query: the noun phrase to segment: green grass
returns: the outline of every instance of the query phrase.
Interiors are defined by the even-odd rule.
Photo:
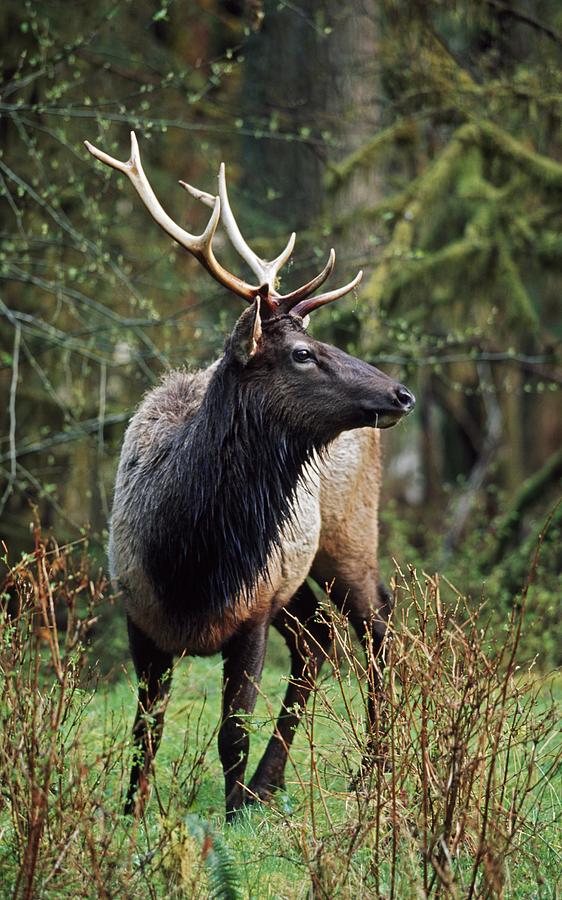
[[[184,765],[185,772],[216,730],[221,703],[221,665],[220,658],[185,660],[178,664],[161,747],[155,764],[154,787],[161,805],[169,809],[166,825],[160,817],[154,792],[141,831],[145,830],[147,853],[173,821],[180,822],[186,813],[195,813],[223,837],[232,854],[242,896],[255,898],[308,897],[311,886],[309,863],[302,852],[305,842],[312,855],[323,842],[328,872],[331,863],[337,870],[338,860],[330,845],[334,825],[343,832],[358,811],[342,774],[341,755],[349,752],[344,729],[321,707],[314,721],[314,733],[321,783],[326,789],[331,826],[325,814],[310,769],[310,748],[305,726],[298,732],[292,757],[306,786],[304,792],[292,764],[288,768],[287,791],[278,796],[271,808],[256,806],[242,813],[234,826],[224,826],[222,773],[215,739],[209,744],[196,798],[190,806],[186,805],[171,772],[183,752],[186,729],[194,733]],[[559,818],[562,781],[559,771],[550,784],[550,801],[543,802],[538,822],[530,810],[529,842],[506,862],[506,896],[517,898],[554,897],[561,864]],[[270,704],[275,710],[280,706],[289,666],[279,637],[273,633],[262,684],[262,693],[251,721],[251,750],[249,772],[253,771],[271,735]],[[98,689],[87,713],[88,748],[95,759],[105,734],[116,720],[120,722],[115,740],[126,743],[135,705],[133,685],[123,682]],[[398,876],[393,890],[396,898],[415,896],[420,877],[420,860],[405,840],[398,848]],[[371,850],[368,841],[355,852],[349,883],[338,888],[337,896],[349,896],[373,882],[370,874]],[[562,682],[554,677],[542,684],[536,712],[540,714],[562,695]],[[321,690],[345,721],[345,712],[332,679],[324,678]],[[391,861],[381,871],[382,897],[391,896]],[[362,717],[359,693],[350,676],[349,695],[358,720]],[[115,795],[108,798],[111,805],[118,805],[123,796],[121,772],[113,781]],[[418,797],[410,796],[414,816]],[[471,853],[467,854],[464,868],[469,871]],[[133,893],[143,895],[140,883]],[[313,824],[311,820],[311,804],[315,804]]]

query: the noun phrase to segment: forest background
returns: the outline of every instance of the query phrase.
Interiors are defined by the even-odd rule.
[[[0,894],[14,898],[109,897],[555,897],[560,872],[559,677],[549,674],[561,660],[562,388],[562,8],[557,0],[196,0],[4,1],[1,8],[0,159],[0,593],[0,834]],[[121,160],[129,156],[129,130],[136,130],[147,175],[166,210],[190,232],[201,231],[208,212],[176,185],[179,178],[213,193],[220,161],[226,161],[231,202],[246,239],[262,257],[274,258],[295,229],[298,244],[282,281],[287,290],[317,273],[334,246],[337,284],[365,270],[359,290],[312,317],[311,332],[399,377],[417,396],[416,410],[404,423],[383,433],[385,463],[381,526],[381,570],[397,601],[385,675],[383,737],[393,761],[357,776],[364,749],[367,672],[341,621],[331,622],[338,650],[330,655],[293,745],[286,791],[227,829],[215,736],[221,702],[220,659],[198,659],[179,663],[147,814],[123,818],[135,690],[120,602],[107,585],[106,543],[114,476],[125,426],[141,397],[172,366],[201,367],[214,360],[242,307],[157,229],[126,179],[96,162],[83,147],[85,139]],[[252,730],[252,767],[267,744],[288,671],[286,649],[273,633]],[[230,270],[248,276],[219,229],[215,252]]]
[[[248,241],[265,257],[275,256],[292,229],[298,232],[297,248],[283,286],[298,284],[317,271],[334,245],[339,283],[362,267],[366,274],[356,296],[314,316],[313,332],[403,379],[419,397],[415,417],[385,437],[382,567],[387,578],[394,560],[439,569],[475,598],[486,580],[492,615],[501,625],[520,590],[539,534],[553,508],[535,582],[529,652],[540,652],[545,667],[555,662],[562,642],[556,630],[561,516],[562,426],[560,395],[562,163],[561,108],[562,13],[553,0],[514,6],[501,0],[335,3],[147,2],[75,3],[70,17],[66,2],[3,3],[0,187],[1,196],[0,491],[1,532],[12,559],[31,547],[31,505],[61,543],[88,533],[90,550],[103,566],[114,475],[123,431],[136,403],[170,365],[203,366],[216,357],[241,307],[152,225],[126,180],[93,161],[82,144],[85,138],[121,159],[128,157],[130,129],[136,129],[146,170],[164,206],[191,232],[200,229],[207,213],[176,186],[179,178],[213,192],[220,160],[225,160],[233,205]],[[235,272],[244,268],[219,235],[217,252]]]

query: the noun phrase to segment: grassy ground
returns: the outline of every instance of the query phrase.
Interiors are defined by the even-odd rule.
[[[131,666],[98,683],[87,675],[93,652],[83,653],[87,621],[105,587],[84,574],[84,560],[75,563],[39,541],[39,553],[15,574],[13,590],[23,605],[18,617],[4,617],[2,633],[2,695],[0,896],[45,898],[76,897],[288,897],[555,897],[561,862],[559,821],[561,788],[557,711],[562,682],[518,667],[521,616],[515,614],[500,647],[453,589],[432,579],[397,572],[395,633],[389,646],[381,742],[387,746],[392,768],[377,761],[357,779],[364,742],[364,703],[371,673],[353,647],[343,622],[335,622],[336,645],[296,737],[288,769],[287,788],[271,806],[250,808],[232,827],[224,824],[222,775],[215,741],[221,695],[221,667],[219,658],[184,660],[178,664],[146,814],[129,820],[120,813],[130,756],[129,735],[136,700]],[[248,725],[251,733],[250,773],[265,748],[286,684],[288,659],[277,635],[273,633],[256,711]],[[82,598],[88,595],[91,611],[86,613]]]
[[[155,847],[164,830],[193,812],[210,824],[213,831],[222,835],[232,855],[241,896],[257,898],[305,897],[311,895],[316,867],[321,881],[316,886],[316,896],[375,896],[372,869],[373,835],[360,836],[354,850],[352,837],[363,805],[348,788],[348,771],[359,758],[349,759],[350,744],[345,711],[332,677],[323,681],[314,722],[315,762],[319,772],[311,768],[310,723],[299,731],[291,757],[286,791],[276,798],[273,808],[251,808],[233,827],[224,827],[222,774],[214,735],[220,710],[221,665],[219,659],[202,659],[180,662],[175,678],[173,696],[167,713],[165,735],[156,764],[154,791],[145,824]],[[542,797],[540,808],[533,810],[532,801],[525,813],[529,818],[508,857],[502,877],[506,897],[555,897],[560,863],[560,775],[553,772],[548,775],[550,797]],[[279,665],[284,654],[275,634],[262,685],[263,693],[251,722],[252,744],[249,771],[254,769],[272,731],[271,709],[280,707],[288,667]],[[400,801],[410,805],[411,824],[398,839],[394,894],[397,898],[418,897],[423,884],[420,857],[415,834],[419,800],[413,787],[409,796]],[[104,728],[100,726],[101,708],[105,709],[109,728],[115,719],[130,726],[135,700],[130,686],[118,685],[99,695],[88,711],[93,751],[101,745]],[[549,709],[553,693],[559,700],[562,684],[554,679],[533,681],[538,693],[535,711],[538,717]],[[381,864],[380,896],[391,897],[391,858]],[[350,675],[347,698],[361,728],[361,699]],[[547,751],[550,733],[538,748],[537,768],[551,769],[553,756]],[[457,867],[468,877],[472,867],[474,847],[458,854]],[[172,859],[166,875],[181,878],[181,860]],[[186,725],[191,737],[187,757],[183,757]],[[124,743],[128,734],[120,727],[115,738]],[[169,777],[181,758],[183,765],[176,778]],[[193,772],[191,782],[181,787],[182,776]],[[208,747],[203,764],[197,766],[202,748]],[[343,858],[352,847],[350,871]],[[511,766],[514,773],[522,763],[517,758]],[[194,791],[193,779],[197,782],[197,794],[190,804]],[[167,810],[162,821],[157,807]],[[393,847],[386,834],[389,856]],[[190,885],[189,870],[183,879]],[[466,896],[461,887],[456,895]],[[332,845],[341,839],[340,848]]]

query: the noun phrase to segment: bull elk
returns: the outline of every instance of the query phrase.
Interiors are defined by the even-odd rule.
[[[331,586],[331,600],[347,614],[365,648],[380,651],[389,614],[390,598],[378,584],[377,521],[380,479],[379,429],[390,427],[412,410],[415,400],[411,392],[376,368],[310,336],[305,329],[309,313],[353,290],[363,274],[339,289],[312,296],[332,272],[336,256],[332,249],[325,268],[309,282],[286,294],[278,293],[277,274],[292,253],[295,234],[275,261],[262,261],[244,240],[231,210],[221,165],[216,198],[180,182],[193,195],[213,209],[208,225],[200,236],[189,234],[168,216],[157,199],[142,168],[136,136],[132,132],[130,160],[122,162],[85,142],[95,158],[127,175],[153,218],[173,239],[195,256],[214,279],[250,304],[238,320],[219,360],[200,372],[171,371],[144,398],[126,430],[116,482],[109,547],[111,573],[125,600],[131,653],[139,681],[138,709],[133,729],[135,752],[125,810],[134,811],[139,783],[144,785],[162,733],[164,702],[169,692],[174,655],[211,655],[221,650],[224,662],[223,708],[218,740],[225,782],[226,813],[228,820],[245,803],[269,797],[283,783],[288,751],[299,719],[330,643],[329,627],[317,615],[318,601],[306,578]],[[291,654],[291,676],[274,734],[249,784],[244,780],[250,741],[243,717],[253,711],[271,623],[284,636]],[[225,270],[213,253],[213,237],[221,216],[228,238],[256,277],[254,285]],[[369,717],[372,723],[376,703],[371,693]]]

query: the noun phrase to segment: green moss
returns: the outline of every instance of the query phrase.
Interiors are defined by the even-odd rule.
[[[379,132],[370,140],[338,164],[329,164],[326,182],[326,186],[329,191],[333,191],[338,188],[357,172],[371,167],[389,147],[393,148],[398,144],[410,144],[416,141],[417,133],[416,123],[409,119],[401,119],[391,126]]]

